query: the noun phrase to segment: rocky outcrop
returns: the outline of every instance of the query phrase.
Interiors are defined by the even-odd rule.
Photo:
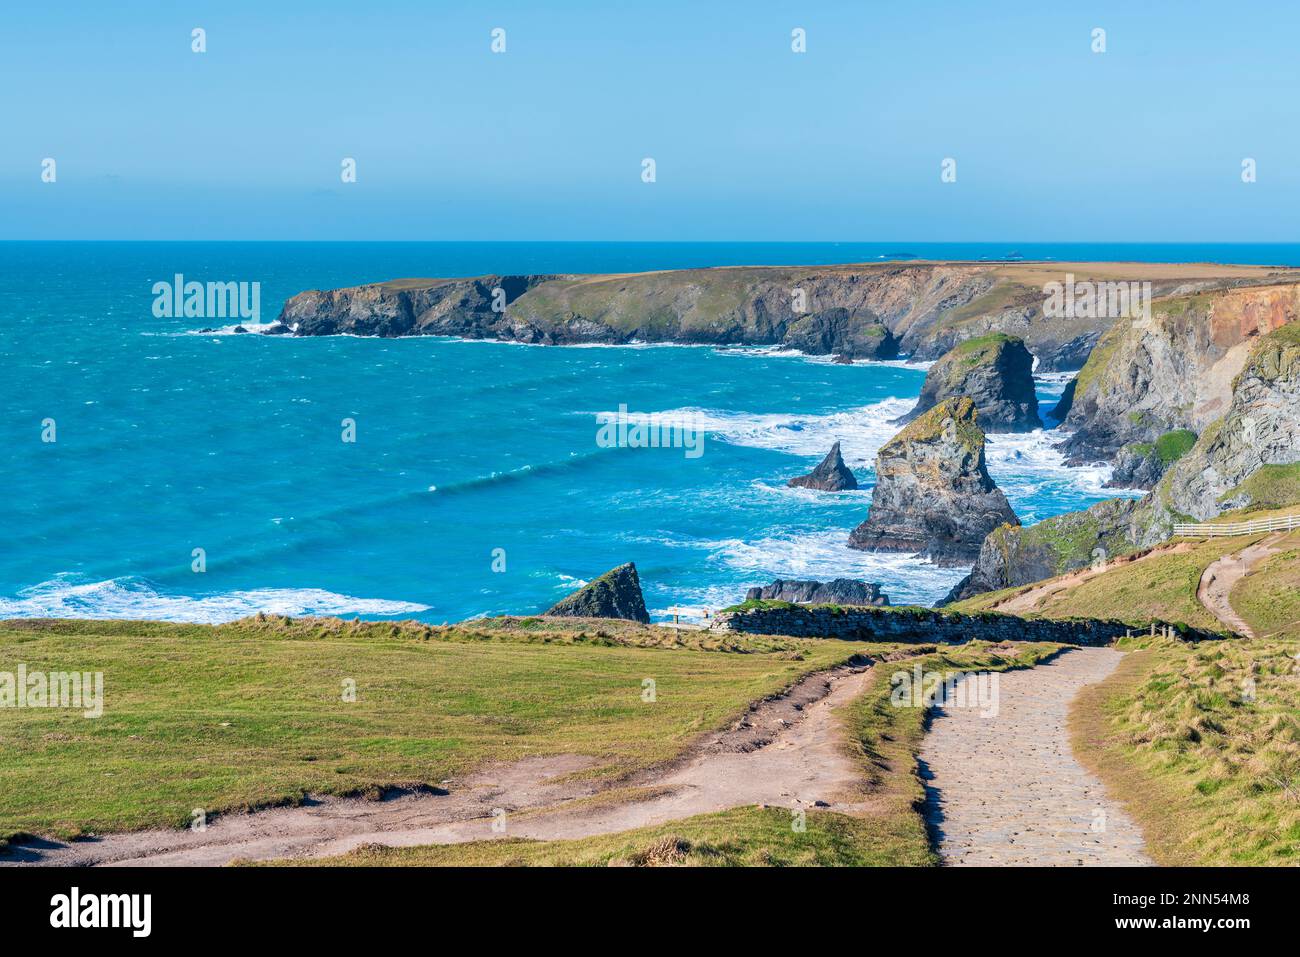
[[[979,426],[973,401],[965,397],[945,400],[911,423],[879,450],[876,462],[877,481],[868,518],[851,533],[849,547],[865,550],[903,551],[922,554],[938,564],[951,565],[964,564],[974,560],[986,535],[1003,523],[1018,524],[1016,515],[987,472],[984,453],[985,437]]]
[[[1071,268],[1082,275],[1092,268],[1117,276],[1129,267],[1102,264],[1066,266],[1025,263],[890,262],[873,264],[811,267],[736,267],[663,271],[620,275],[495,275],[461,279],[409,279],[328,291],[311,290],[292,297],[265,334],[394,336],[440,335],[546,344],[653,342],[784,345],[818,354],[838,354],[850,358],[881,359],[901,354],[920,360],[937,359],[962,341],[1000,332],[1022,338],[1042,371],[1077,369],[1112,320],[1103,318],[1060,318],[1044,315],[1044,281]],[[1271,273],[1263,268],[1204,266],[1201,279],[1156,280],[1157,292],[1178,288],[1218,288],[1235,282],[1264,282]],[[1146,267],[1144,274],[1163,268],[1184,273],[1194,267]]]
[[[1175,523],[1208,520],[1228,510],[1252,506],[1279,507],[1300,502],[1300,324],[1288,324],[1252,343],[1235,380],[1225,416],[1207,426],[1188,451],[1192,433],[1168,432],[1149,447],[1128,451],[1143,461],[1164,456],[1166,471],[1152,492],[1140,500],[1107,500],[1084,511],[1064,514],[1026,528],[998,528],[985,539],[971,574],[953,590],[945,601],[959,600],[979,593],[1033,583],[1142,547],[1152,546],[1172,536]]]
[[[1234,384],[1231,400],[1223,417],[1205,429],[1190,452],[1178,460],[1143,503],[1138,516],[1143,525],[1142,544],[1150,544],[1170,535],[1173,523],[1190,520],[1203,521],[1229,510],[1253,505],[1263,490],[1258,474],[1268,475],[1271,485],[1291,467],[1300,464],[1300,324],[1288,324],[1256,342]]]
[[[1084,511],[1067,513],[1030,526],[1004,525],[992,531],[982,543],[970,575],[955,586],[941,604],[946,604],[986,592],[1033,583],[1065,573],[1131,550],[1139,536],[1135,523],[1136,500],[1112,499],[1098,503]]]
[[[636,568],[634,563],[626,563],[607,572],[564,599],[545,612],[543,616],[623,619],[645,623],[650,621],[645,604]]]
[[[533,275],[525,276],[493,276],[448,280],[404,280],[326,291],[310,290],[288,299],[271,332],[279,335],[284,328],[295,336],[350,335],[386,337],[436,335],[538,342],[548,341],[541,331],[526,327],[508,317],[504,306],[538,285],[557,279],[553,276]],[[614,341],[612,334],[601,337],[602,330],[594,326],[579,330],[590,338],[585,341]]]
[[[1107,487],[1152,489],[1168,469],[1192,448],[1197,438],[1195,433],[1187,429],[1178,429],[1164,434],[1153,443],[1131,443],[1120,448],[1116,455],[1111,479],[1106,483]]]
[[[1286,284],[1220,290],[1159,300],[1153,304],[1150,318],[1123,319],[1105,333],[1075,380],[1062,428],[1072,433],[1062,447],[1071,462],[1111,461],[1125,445],[1151,445],[1166,433],[1186,429],[1198,433],[1224,414],[1230,399],[1233,379],[1245,364],[1252,340],[1300,316],[1300,285]]]
[[[980,427],[987,433],[1031,431],[1042,427],[1033,377],[1033,357],[1021,339],[998,333],[962,341],[932,366],[927,375],[916,406],[898,422],[904,423],[912,421],[945,399],[962,396],[972,399],[977,410]]]
[[[769,585],[751,588],[746,592],[746,601],[773,600],[795,603],[805,603],[840,606],[888,606],[889,599],[881,590],[879,584],[847,579],[837,579],[824,583],[813,580],[778,580]]]
[[[870,313],[853,314],[848,308],[837,308],[797,318],[786,327],[782,340],[782,345],[815,355],[836,354],[836,360],[872,359],[883,360],[896,359],[899,354],[899,342],[881,321],[871,321]]]
[[[813,471],[805,475],[790,479],[786,484],[790,487],[801,487],[825,491],[839,491],[856,489],[858,484],[854,475],[842,460],[840,449],[840,444],[837,440],[824,460]]]

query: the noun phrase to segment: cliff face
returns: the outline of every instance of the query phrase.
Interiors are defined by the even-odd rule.
[[[1042,275],[1018,275],[1012,266],[974,263],[883,263],[857,266],[797,267],[737,267],[594,276],[500,275],[448,280],[404,280],[329,291],[307,291],[289,299],[269,334],[314,335],[350,334],[379,336],[445,335],[547,344],[647,341],[790,346],[814,354],[839,354],[851,358],[888,359],[903,353],[919,360],[937,359],[961,341],[1001,331],[1023,338],[1043,369],[1077,369],[1110,320],[1057,320],[1043,316]]]
[[[1187,294],[1275,280],[1280,271],[1261,268],[1140,264],[911,262],[809,267],[732,267],[605,275],[495,275],[463,279],[408,279],[338,290],[305,292],[289,299],[270,334],[315,335],[348,334],[381,336],[446,335],[546,344],[619,343],[635,340],[787,346],[818,354],[839,354],[849,358],[890,358],[901,353],[922,361],[937,359],[960,342],[997,332],[1022,338],[1042,371],[1079,369],[1112,320],[1104,318],[1061,318],[1044,314],[1045,285],[1076,273],[1080,279],[1151,280],[1156,295]],[[1258,307],[1243,305],[1242,320],[1259,319],[1245,314]]]
[[[1295,482],[1300,466],[1300,324],[1290,324],[1271,333],[1254,344],[1234,386],[1225,414],[1203,432],[1193,449],[1173,466],[1142,505],[1143,544],[1157,541],[1171,533],[1173,522],[1210,519],[1227,510],[1258,504],[1289,504],[1285,501],[1264,503],[1261,472],[1267,474],[1271,483]]]
[[[1042,427],[1032,374],[1033,359],[1022,340],[1001,333],[965,340],[948,352],[929,370],[916,406],[899,422],[910,422],[947,398],[967,396],[975,403],[980,427],[986,432],[1028,431]]]
[[[1003,523],[1019,524],[1015,514],[987,472],[984,453],[985,437],[977,424],[974,402],[966,397],[944,401],[907,426],[878,452],[876,463],[877,481],[868,518],[851,533],[849,547],[865,550],[903,551],[924,554],[937,564],[963,564],[975,558],[986,535]]]
[[[1170,537],[1175,523],[1210,519],[1232,509],[1254,506],[1275,508],[1300,502],[1300,325],[1293,322],[1247,344],[1247,348],[1223,415],[1205,427],[1190,450],[1172,458],[1170,466],[1153,490],[1141,500],[1109,500],[1081,512],[1068,513],[1025,528],[1003,527],[992,532],[982,545],[971,575],[954,589],[946,601],[957,600],[988,591],[1028,584],[1088,565],[1097,556],[1107,557],[1156,544]]]
[[[1098,558],[1106,558],[1133,549],[1132,541],[1138,537],[1133,527],[1133,516],[1138,502],[1124,499],[1113,499],[1098,503],[1084,511],[1067,513],[1030,526],[1004,525],[992,531],[982,543],[970,575],[955,586],[943,603],[957,601],[982,593],[1044,580],[1088,565]]]
[[[462,280],[410,280],[325,291],[313,290],[298,294],[287,301],[276,323],[267,333],[312,336],[347,334],[366,336],[393,337],[417,335],[441,335],[535,341],[528,330],[511,321],[503,312],[494,311],[494,289],[503,289],[505,302],[523,295],[527,290],[556,278],[549,276],[489,276]]]
[[[1130,476],[1146,483],[1159,476],[1161,462],[1141,461],[1150,457],[1144,446],[1154,446],[1165,434],[1184,429],[1197,433],[1225,413],[1234,376],[1243,368],[1252,339],[1300,316],[1300,285],[1286,284],[1204,292],[1155,302],[1150,319],[1124,319],[1105,333],[1077,377],[1063,428],[1072,432],[1062,449],[1074,460],[1113,460],[1124,446],[1130,446],[1121,479]]]

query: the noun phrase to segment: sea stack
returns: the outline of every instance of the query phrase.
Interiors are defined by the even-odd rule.
[[[548,617],[571,617],[620,619],[646,623],[650,621],[635,565],[629,562],[607,572],[559,602],[543,614]]]
[[[1020,525],[1017,517],[987,471],[984,450],[986,437],[978,424],[975,403],[970,397],[945,400],[906,426],[878,452],[876,463],[877,481],[868,518],[851,533],[849,546],[861,550],[902,551],[923,554],[940,565],[961,565],[973,562],[986,535],[1003,524]]]
[[[992,334],[962,341],[946,353],[929,370],[916,406],[897,422],[903,424],[912,421],[946,399],[965,395],[972,400],[978,413],[980,426],[986,433],[1031,431],[1042,427],[1032,374],[1033,358],[1021,339],[1003,334]]]
[[[858,489],[858,484],[852,472],[845,464],[841,456],[840,443],[837,441],[820,464],[809,474],[790,479],[787,484],[790,487],[801,487],[827,491],[837,491]]]

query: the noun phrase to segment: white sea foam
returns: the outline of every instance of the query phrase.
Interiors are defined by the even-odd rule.
[[[776,528],[764,537],[752,539],[695,540],[665,539],[657,544],[706,552],[708,561],[729,570],[736,584],[713,583],[669,589],[666,594],[656,591],[651,597],[657,606],[655,617],[666,616],[669,605],[696,609],[709,608],[715,610],[741,601],[748,586],[767,584],[777,578],[829,580],[839,577],[880,583],[894,604],[931,604],[940,599],[969,572],[969,567],[940,567],[918,556],[891,552],[864,552],[847,547],[848,528],[813,531]]]
[[[842,452],[849,465],[871,465],[878,449],[899,430],[891,421],[909,411],[915,403],[914,399],[889,398],[873,404],[830,414],[746,413],[687,407],[651,413],[628,413],[629,422],[650,424],[652,414],[661,426],[689,428],[700,430],[719,440],[735,445],[773,450],[801,456],[824,456],[834,441],[842,441]],[[585,415],[616,415],[609,413],[581,413]]]
[[[114,579],[97,582],[77,582],[70,575],[21,590],[15,598],[0,598],[0,618],[143,619],[190,623],[215,623],[226,622],[260,612],[282,615],[401,615],[428,610],[428,606],[402,601],[356,598],[319,589],[258,589],[198,597],[161,594],[142,581],[130,579]]]
[[[696,408],[679,408],[656,413],[629,414],[629,421],[649,421],[652,414],[658,423],[700,429],[715,439],[739,446],[762,448],[810,458],[824,456],[833,443],[840,440],[845,463],[860,470],[873,468],[876,451],[902,428],[892,422],[913,408],[915,399],[890,398],[870,405],[823,415],[771,413],[744,413]],[[1074,495],[1093,500],[1119,494],[1117,490],[1104,488],[1113,471],[1109,465],[1066,466],[1064,454],[1053,448],[1066,437],[1055,430],[1040,430],[1024,433],[994,433],[987,437],[986,458],[990,473],[1018,511],[1045,494]]]
[[[208,336],[221,336],[232,335],[257,334],[278,324],[276,322],[262,323],[255,323],[246,321],[236,323],[221,327],[206,327],[202,329],[187,330],[179,335],[195,336],[199,335]],[[245,331],[241,333],[236,332],[236,328],[241,328]],[[177,335],[176,333],[164,333],[160,335]]]
[[[765,346],[718,346],[718,354],[724,356],[770,358],[797,358],[817,364],[836,364],[834,353],[818,354],[810,354],[801,350],[779,345]],[[915,371],[927,371],[935,361],[915,361],[908,359],[880,360],[875,359],[855,359],[852,364],[859,366],[875,366],[905,369]]]
[[[831,492],[803,487],[790,487],[784,483],[774,484],[760,480],[753,480],[749,486],[755,494],[772,499],[795,503],[802,507],[810,507],[833,508],[847,504],[859,505],[865,510],[870,504],[873,492],[869,487]]]
[[[1039,397],[1041,407],[1044,398],[1059,400],[1062,396],[1070,381],[1075,378],[1076,373],[1072,372],[1064,373],[1046,373],[1034,375],[1035,390]],[[1041,411],[1050,411],[1050,408]]]
[[[1069,504],[1068,508],[1081,508],[1098,499],[1136,493],[1104,487],[1114,471],[1110,465],[1097,464],[1074,467],[1065,465],[1065,456],[1053,447],[1065,439],[1056,430],[1039,430],[1027,433],[1000,433],[987,436],[986,460],[989,473],[1008,498],[1023,522],[1028,524],[1067,509],[1057,508],[1040,513],[1034,507],[1044,505],[1050,496],[1074,496],[1088,500]]]

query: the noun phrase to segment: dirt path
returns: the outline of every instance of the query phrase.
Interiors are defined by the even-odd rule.
[[[1081,687],[1107,678],[1121,660],[1122,653],[1108,648],[1081,648],[1065,651],[1050,663],[999,675],[996,715],[983,716],[980,708],[947,706],[938,709],[920,755],[922,774],[927,780],[926,817],[945,865],[1150,865],[1139,830],[1119,805],[1106,798],[1101,782],[1086,771],[1072,755],[1066,725],[1069,703]]]
[[[629,800],[602,803],[596,786],[573,778],[572,773],[594,765],[593,759],[574,755],[532,759],[486,771],[461,782],[449,782],[449,792],[406,793],[387,800],[324,798],[300,806],[224,816],[212,822],[205,831],[153,830],[71,842],[32,841],[0,853],[0,864],[119,865],[222,865],[236,859],[302,858],[339,854],[370,842],[396,846],[460,842],[509,836],[552,840],[611,833],[747,804],[769,804],[797,809],[821,801],[841,811],[861,809],[852,792],[861,775],[846,747],[835,710],[865,690],[870,668],[860,665],[808,675],[783,695],[757,703],[736,724],[704,741],[671,765],[640,774],[624,784],[647,789]]]
[[[1094,577],[1127,565],[1134,565],[1155,557],[1189,551],[1192,547],[1191,543],[1181,542],[1175,545],[1159,547],[1140,554],[1120,556],[1096,567],[1088,567],[1051,579],[993,605],[990,609],[1005,613],[1029,613],[1039,610],[1044,603],[1058,593],[1072,588]]]
[[[1287,533],[1282,531],[1253,544],[1235,554],[1225,556],[1210,564],[1203,573],[1198,584],[1197,598],[1206,609],[1229,628],[1246,637],[1255,637],[1253,630],[1237,613],[1230,603],[1229,597],[1233,588],[1255,565],[1279,551],[1276,545]]]

